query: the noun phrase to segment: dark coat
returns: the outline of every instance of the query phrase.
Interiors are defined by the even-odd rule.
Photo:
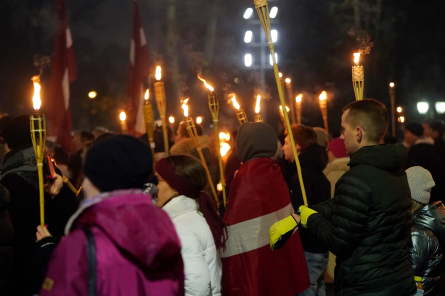
[[[407,161],[407,168],[415,166],[420,166],[424,168],[430,172],[436,185],[432,189],[430,202],[441,201],[445,201],[445,167],[443,162],[436,149],[432,144],[424,143],[420,143],[414,145],[409,149]]]
[[[9,194],[6,188],[0,185],[0,295],[10,295],[8,291],[9,281],[11,277],[13,254],[12,246],[13,242],[13,229],[8,210],[9,201]]]
[[[16,295],[29,295],[38,291],[41,284],[38,279],[34,266],[36,243],[36,235],[37,227],[40,223],[40,212],[38,184],[38,176],[36,171],[26,171],[26,174],[21,174],[20,167],[16,166],[14,173],[8,173],[7,169],[2,172],[2,178],[0,182],[3,186],[7,188],[10,194],[10,202],[9,211],[14,229],[14,234],[13,249],[14,253],[12,277],[12,288]],[[78,203],[76,196],[65,183],[60,192],[56,197],[52,198],[49,194],[45,193],[45,224],[47,224],[49,232],[58,240],[63,234],[65,225],[69,218],[78,209]],[[13,150],[4,157],[3,164],[5,169],[5,163],[11,158],[22,152],[21,150]],[[28,163],[26,170],[32,169],[32,163]]]
[[[412,202],[406,174],[403,168],[407,155],[407,151],[404,145],[377,145],[360,148],[352,157],[349,165],[351,169],[344,174],[336,184],[334,198],[322,204],[313,207],[318,213],[311,215],[308,220],[308,226],[328,247],[331,252],[337,256],[335,272],[335,295],[377,295],[381,296],[410,295],[415,293],[414,275],[409,260],[409,254],[408,249],[410,241],[411,214],[410,210]]]
[[[330,182],[323,173],[323,169],[327,166],[323,158],[326,154],[326,150],[317,144],[307,147],[299,156],[299,159],[301,167],[303,180],[309,207],[326,201],[331,198],[331,193]],[[296,212],[301,205],[304,205],[302,193],[300,185],[298,172],[295,162],[291,163],[288,162],[286,181],[290,192],[292,205]],[[328,249],[313,233],[311,230],[300,227],[300,235],[303,246],[305,252],[316,253],[327,253]]]
[[[445,244],[445,207],[441,201],[429,204],[413,213],[413,225],[411,229],[411,237],[412,243],[410,247],[410,260],[414,271],[414,275],[422,278],[422,283],[424,290],[424,295],[437,295],[440,289],[440,276],[444,268],[445,262],[443,256],[443,247]]]

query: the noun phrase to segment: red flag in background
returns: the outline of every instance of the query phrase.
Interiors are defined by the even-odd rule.
[[[133,0],[134,11],[133,9],[134,15],[133,34],[131,42],[130,55],[130,62],[129,73],[127,83],[127,90],[126,94],[127,104],[127,120],[128,130],[130,134],[141,134],[145,133],[145,126],[142,107],[144,100],[143,85],[142,87],[143,78],[149,74],[149,60],[145,34],[140,21],[137,0]]]
[[[69,152],[71,148],[71,134],[72,128],[70,104],[70,89],[69,85],[76,79],[76,72],[71,33],[68,24],[64,0],[57,0],[58,18],[58,26],[55,51],[52,63],[51,77],[47,100],[45,100],[47,121],[48,123],[48,136],[57,136],[57,141],[62,147],[64,151]]]

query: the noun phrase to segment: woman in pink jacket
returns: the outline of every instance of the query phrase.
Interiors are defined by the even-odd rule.
[[[152,158],[150,148],[135,138],[128,136],[115,136],[92,147],[87,154],[84,170],[85,178],[83,184],[86,199],[75,214],[70,219],[65,229],[66,237],[62,239],[52,255],[46,277],[40,295],[46,296],[53,295],[73,296],[78,295],[136,296],[147,295],[184,295],[184,281],[183,264],[180,252],[180,242],[170,218],[163,210],[154,206],[151,197],[134,188],[142,188],[143,184],[153,172]],[[39,228],[40,236],[47,236],[44,230]]]

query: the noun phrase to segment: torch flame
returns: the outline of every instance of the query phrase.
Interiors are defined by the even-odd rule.
[[[289,112],[290,110],[288,106],[286,106],[286,111]],[[282,109],[283,111],[281,104],[280,107],[279,107],[282,113]]]
[[[301,103],[303,95],[304,94],[299,94],[296,98],[296,102],[299,103]]]
[[[221,156],[224,157],[231,148],[229,144],[225,143],[221,143],[220,146],[221,146],[220,148]]]
[[[352,54],[354,55],[354,63],[358,65],[360,57],[360,53],[356,53]]]
[[[279,72],[279,77],[282,78],[282,74],[283,73]]]
[[[260,110],[260,108],[261,96],[259,95],[257,95],[257,99],[256,103],[255,112],[257,114],[259,114]]]
[[[184,110],[184,116],[187,117],[189,116],[188,109],[189,111],[188,106],[189,105],[183,104],[182,103],[182,107]]]
[[[126,114],[123,110],[120,114],[120,119],[121,121],[125,121],[126,119]]]
[[[156,72],[155,76],[156,80],[159,80],[157,81],[161,80],[161,75],[162,77],[161,72],[161,67],[159,66],[156,67]]]
[[[149,99],[149,89],[147,89],[145,93],[145,97],[144,97],[146,101]]]
[[[238,110],[240,109],[240,105],[238,103],[236,99],[236,98],[235,94],[232,99],[232,102],[235,108]]]
[[[187,104],[189,100],[189,98],[187,98],[182,101],[183,104]]]
[[[33,101],[33,108],[37,111],[40,109],[41,105],[40,93],[41,87],[39,83],[38,84],[39,78],[38,76],[34,76],[32,79],[34,86],[34,94],[32,99]]]
[[[327,96],[326,91],[324,91],[320,94],[319,99],[321,101],[323,101],[327,99]]]
[[[203,81],[204,85],[212,92],[214,91],[214,88],[207,83],[206,80],[205,80],[198,75],[197,77],[202,81]]]

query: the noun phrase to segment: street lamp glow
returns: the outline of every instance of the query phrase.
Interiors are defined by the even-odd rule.
[[[421,114],[425,114],[427,113],[429,109],[429,105],[428,102],[418,102],[417,105],[418,112]]]
[[[201,124],[203,122],[203,118],[201,117],[197,117],[196,119],[196,123],[199,124]]]
[[[271,30],[272,43],[273,41],[274,43],[277,42],[278,36],[278,31],[276,30]]]
[[[275,6],[271,8],[270,13],[270,18],[274,18],[276,17],[278,12],[278,8]]]
[[[436,110],[438,114],[444,114],[445,112],[445,102],[436,102],[435,105]]]
[[[250,54],[246,54],[244,58],[245,65],[246,67],[250,67],[252,64],[252,55]]]
[[[246,43],[250,43],[252,40],[253,35],[252,31],[248,30],[250,31],[246,31],[244,39],[245,44]]]
[[[243,16],[245,18],[243,19],[248,19],[252,16],[253,10],[252,8],[247,8]]]
[[[98,94],[94,91],[90,91],[88,95],[89,98],[94,99],[97,95]]]
[[[403,111],[402,107],[397,107],[397,112],[400,113]]]
[[[270,56],[270,65],[273,65],[273,61],[271,53]],[[275,60],[278,65],[278,57],[276,52],[275,54]]]

